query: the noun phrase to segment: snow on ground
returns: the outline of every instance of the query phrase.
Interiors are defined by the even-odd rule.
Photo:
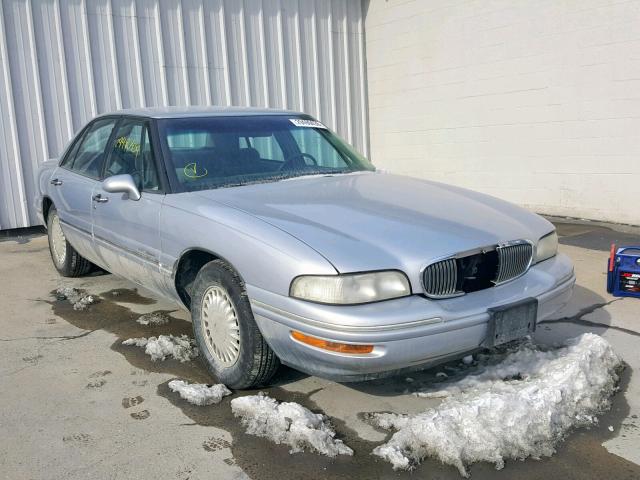
[[[621,362],[607,341],[596,335],[588,333],[567,341],[561,348],[544,352],[529,343],[499,357],[501,361],[494,363],[489,355],[479,358],[479,373],[448,384],[437,392],[427,392],[422,396],[445,397],[440,405],[417,415],[371,414],[373,423],[383,428],[397,430],[388,442],[376,448],[373,453],[391,462],[395,469],[410,469],[426,457],[433,457],[458,468],[462,476],[467,476],[466,466],[474,462],[485,461],[494,463],[497,469],[501,469],[506,459],[538,458],[552,455],[558,442],[574,427],[591,425],[597,422],[596,416],[610,407],[610,397],[615,393],[618,377],[616,372],[621,366]]]
[[[169,323],[169,317],[165,313],[159,312],[151,312],[153,313],[148,313],[140,316],[136,321],[138,323],[145,326],[149,325],[156,326],[164,325]]]
[[[180,380],[173,380],[168,383],[169,388],[174,392],[178,392],[180,397],[195,405],[202,406],[210,405],[219,403],[224,396],[231,395],[232,392],[223,384],[218,384],[210,386],[205,384],[188,384],[187,382]]]
[[[62,300],[66,300],[73,305],[74,310],[84,310],[90,305],[96,302],[96,298],[91,295],[87,295],[75,288],[69,287],[61,287],[56,290],[56,296]]]
[[[326,416],[322,414],[316,414],[296,403],[290,402],[280,402],[262,393],[258,395],[248,396],[232,399],[231,404],[233,414],[240,418],[248,434],[267,438],[278,444],[288,444],[291,448],[289,453],[296,453],[308,448],[322,454],[332,457],[339,455],[353,455],[353,450],[347,446],[340,440],[335,438],[335,432],[331,427]]]
[[[163,360],[170,355],[181,362],[187,362],[198,356],[199,353],[194,340],[185,335],[179,337],[172,335],[159,335],[161,336],[148,338],[142,337],[129,339],[122,342],[123,345],[134,345],[140,347],[145,347],[145,353],[151,356],[152,361]]]

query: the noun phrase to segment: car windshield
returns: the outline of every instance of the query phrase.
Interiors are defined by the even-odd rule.
[[[182,192],[273,181],[314,174],[336,174],[375,170],[371,163],[320,123],[308,117],[280,115],[264,115],[260,116],[233,116],[163,119],[158,121],[158,128],[167,160],[167,170],[175,189]]]

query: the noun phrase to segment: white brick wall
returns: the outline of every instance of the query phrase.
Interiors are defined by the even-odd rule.
[[[566,0],[521,1],[373,0],[366,7],[365,25],[370,117],[371,157],[376,166],[391,171],[451,183],[481,191],[518,203],[537,212],[635,224],[640,224],[640,1]]]

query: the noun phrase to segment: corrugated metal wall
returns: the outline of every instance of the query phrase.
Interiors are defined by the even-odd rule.
[[[37,222],[33,205],[35,170],[43,160],[57,156],[74,133],[96,114],[128,107],[167,105],[247,105],[302,110],[315,116],[339,133],[363,153],[367,154],[367,117],[362,12],[359,0],[0,0],[0,229],[30,226]]]

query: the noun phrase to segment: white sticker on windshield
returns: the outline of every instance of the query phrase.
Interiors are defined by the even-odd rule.
[[[321,123],[321,122],[313,120],[309,120],[296,118],[291,118],[290,120],[295,126],[299,127],[318,128],[326,129],[328,128]]]

